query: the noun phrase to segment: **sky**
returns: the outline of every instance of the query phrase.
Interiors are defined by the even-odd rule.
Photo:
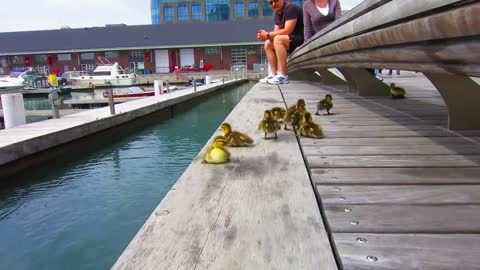
[[[59,29],[62,27],[79,28],[97,26],[104,26],[107,24],[114,24],[123,23],[129,25],[142,25],[151,23],[150,12],[150,0],[19,0],[15,1],[9,0],[0,0],[0,32],[43,30]],[[347,10],[352,8],[364,0],[340,0],[341,5],[343,10]],[[23,2],[20,6],[15,2]]]

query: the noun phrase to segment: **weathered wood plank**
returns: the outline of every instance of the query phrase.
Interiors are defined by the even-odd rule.
[[[382,125],[374,126],[376,125],[366,126],[367,125],[357,126],[353,125],[347,126],[346,125],[342,126],[338,126],[334,123],[330,124],[324,124],[320,121],[315,121],[320,124],[326,129],[324,130],[339,132],[344,131],[342,132],[358,131],[356,132],[363,131],[373,131],[371,130],[378,131],[436,131],[441,130],[445,131],[446,129],[430,125],[415,125],[411,126],[401,125]]]
[[[443,167],[441,168],[346,168],[324,169],[311,169],[312,178],[315,184],[332,185],[365,184],[383,185],[390,184],[455,184],[480,183],[480,167],[471,167],[467,168],[461,167],[448,167],[450,168]]]
[[[396,137],[447,137],[452,136],[452,132],[445,130],[426,130],[412,131],[408,130],[390,131],[389,130],[383,131],[369,130],[371,131],[350,131],[346,132],[340,131],[332,131],[324,130],[325,138],[373,138]]]
[[[383,205],[345,205],[339,206],[325,205],[324,208],[330,227],[333,232],[354,232],[387,233],[480,233],[480,205]]]
[[[115,269],[317,269],[319,265],[326,269],[337,269],[327,235],[299,148],[293,132],[281,132],[277,140],[262,140],[263,134],[256,129],[265,109],[265,103],[258,100],[277,100],[281,99],[278,87],[257,84],[234,109],[226,120],[232,124],[233,129],[245,132],[253,137],[256,142],[255,147],[243,148],[231,148],[231,162],[224,165],[213,165],[199,164],[206,147],[200,153],[156,209],[113,267]],[[281,103],[269,102],[273,106],[277,106]]]
[[[480,263],[480,244],[480,234],[372,234],[350,233],[333,233],[337,249],[340,255],[344,270],[354,269],[358,270],[391,269],[414,270],[418,269],[427,270],[438,270],[463,269],[468,270],[479,269]],[[373,256],[377,258],[377,261],[368,260],[366,256]]]
[[[312,139],[308,138],[300,137],[302,146],[314,145],[329,146],[391,146],[400,145],[404,146],[421,145],[440,145],[447,146],[453,144],[470,144],[471,142],[464,138],[458,137],[398,137],[376,138],[328,138],[317,140]]]
[[[317,189],[322,199],[322,205],[360,204],[426,204],[430,205],[435,204],[480,204],[480,185],[402,185],[374,186],[368,185],[330,186],[316,185]]]
[[[351,156],[360,155],[434,155],[463,155],[480,154],[480,145],[465,144],[459,145],[452,145],[454,144],[446,146],[436,145],[416,145],[415,147],[395,146],[359,146],[348,148],[344,146],[324,146],[320,147],[311,145],[303,147],[304,154],[308,156],[321,155],[347,155]]]
[[[469,155],[467,156],[457,155],[396,155],[392,156],[380,155],[374,156],[307,156],[308,163],[311,168],[335,168],[350,167],[355,168],[364,167],[362,168],[371,167],[476,167],[480,166],[480,155]]]

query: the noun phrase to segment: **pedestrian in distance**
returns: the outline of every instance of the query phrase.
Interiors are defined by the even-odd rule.
[[[264,49],[270,66],[271,74],[259,81],[263,83],[278,84],[288,83],[287,65],[286,64],[288,54],[292,52],[303,43],[304,39],[303,34],[304,30],[303,21],[303,13],[301,7],[290,1],[286,0],[271,0],[268,2],[274,13],[274,27],[273,31],[269,31],[262,29],[257,32],[257,39],[264,42]]]

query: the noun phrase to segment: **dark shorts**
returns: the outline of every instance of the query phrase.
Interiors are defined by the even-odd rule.
[[[303,36],[293,35],[291,35],[293,34],[289,35],[290,43],[288,51],[288,54],[292,53],[296,48],[303,44],[304,40]]]

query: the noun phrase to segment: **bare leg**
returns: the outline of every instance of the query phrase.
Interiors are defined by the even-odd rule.
[[[267,57],[269,64],[271,68],[272,74],[276,74],[278,70],[276,69],[278,68],[277,63],[277,58],[273,44],[274,43],[269,40],[265,41],[265,47],[264,45],[265,51],[265,53]]]
[[[285,75],[287,74],[287,69],[286,65],[287,57],[287,50],[289,46],[290,41],[288,35],[280,35],[275,37],[274,38],[274,46],[277,60],[278,70],[281,73]]]

